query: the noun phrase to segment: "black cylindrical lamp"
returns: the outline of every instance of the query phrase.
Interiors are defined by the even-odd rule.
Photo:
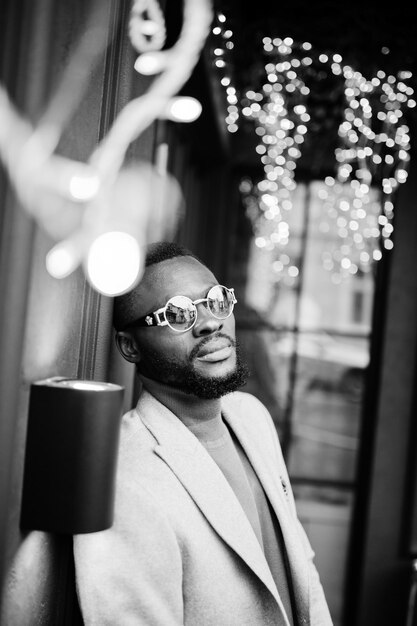
[[[56,377],[31,384],[22,502],[21,528],[73,534],[95,532],[109,528],[113,522],[115,482],[124,387],[108,383]]]

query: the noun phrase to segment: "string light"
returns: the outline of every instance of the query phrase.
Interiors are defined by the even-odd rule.
[[[310,42],[296,43],[292,38],[264,37],[262,43],[265,60],[265,79],[261,89],[248,88],[240,100],[234,90],[227,91],[233,115],[253,121],[258,140],[255,148],[265,176],[255,185],[246,179],[241,184],[242,197],[254,225],[256,246],[269,251],[276,248],[283,253],[290,240],[289,216],[296,187],[296,167],[311,129],[310,88],[314,90],[323,79],[331,82],[330,89],[345,102],[338,130],[339,144],[335,151],[335,177],[325,177],[325,188],[320,188],[320,199],[328,215],[318,228],[335,232],[337,244],[323,254],[323,266],[332,271],[336,281],[369,269],[382,258],[382,252],[393,248],[393,221],[395,198],[398,189],[407,179],[410,156],[410,131],[406,121],[407,111],[416,107],[413,89],[409,83],[413,73],[403,70],[394,75],[378,70],[374,76],[367,78],[343,61],[343,55],[315,50]],[[273,268],[282,277],[297,276],[292,259],[285,263],[279,257]],[[221,82],[228,90],[230,82]],[[226,121],[231,124],[230,110]]]
[[[89,200],[95,197],[100,186],[100,178],[96,176],[83,177],[78,175],[74,175],[70,178],[68,186],[69,192],[72,198],[76,200],[83,201]]]
[[[161,50],[165,42],[166,32],[165,23],[162,11],[157,0],[133,0],[129,22],[129,36],[134,47],[141,52],[157,50]]]
[[[277,282],[283,281],[285,285],[292,287],[298,279],[299,269],[292,259],[292,253],[286,248],[289,241],[289,225],[283,220],[278,223],[275,219],[276,205],[273,194],[261,193],[258,186],[254,184],[250,178],[242,178],[239,187],[246,213],[253,225],[255,246],[271,254],[272,261],[273,279]],[[264,210],[268,205],[269,209]]]
[[[143,75],[152,75],[156,74],[160,72],[164,69],[166,63],[166,59],[164,55],[157,51],[153,51],[155,52],[150,52],[141,54],[136,60],[134,64],[134,69],[139,73]]]
[[[137,239],[128,233],[114,231],[104,233],[93,242],[89,249],[85,265],[88,278],[97,291],[109,296],[119,295],[131,289],[138,281],[143,272],[142,263],[142,254]]]
[[[185,96],[172,98],[167,107],[165,114],[165,118],[178,122],[186,122],[188,123],[196,120],[201,115],[202,109],[201,103],[196,98]]]
[[[382,258],[380,249],[391,250],[393,246],[392,236],[393,232],[394,198],[399,186],[407,180],[410,148],[410,136],[408,127],[403,120],[405,107],[414,108],[415,103],[410,97],[415,92],[406,83],[412,76],[411,72],[400,72],[396,75],[387,75],[380,69],[373,78],[368,79],[348,65],[340,65],[341,59],[330,67],[344,76],[346,105],[343,119],[338,131],[340,145],[336,150],[337,171],[335,180],[329,178],[325,181],[329,190],[326,202],[329,217],[338,223],[338,233],[341,244],[333,248],[332,255],[333,265],[342,277],[360,271],[369,271],[374,263]],[[341,263],[347,257],[351,263]],[[343,247],[344,255],[340,253]]]
[[[249,193],[255,197],[259,207],[259,214],[256,221],[263,234],[255,238],[255,245],[270,250],[274,248],[285,249],[290,239],[290,228],[288,216],[293,207],[292,196],[296,188],[295,175],[297,163],[302,153],[302,147],[309,130],[310,115],[307,109],[310,90],[304,81],[303,68],[311,64],[311,43],[305,42],[298,47],[290,36],[284,39],[264,37],[262,41],[264,53],[270,57],[265,65],[266,80],[261,91],[247,90],[242,101],[242,114],[255,122],[255,131],[259,138],[256,150],[263,167],[264,177]],[[299,274],[297,266],[292,262],[288,254],[284,253],[279,256],[274,267],[278,280],[282,277],[291,285]]]
[[[211,48],[212,62],[220,77],[220,83],[224,90],[227,114],[225,118],[226,126],[229,133],[235,133],[239,128],[240,111],[239,100],[239,96],[232,80],[232,64],[230,61],[230,52],[234,49],[233,32],[227,25],[227,21],[226,16],[222,13],[217,13],[212,28],[212,36],[213,44]]]
[[[63,246],[58,244],[59,245],[53,247],[47,254],[45,261],[47,270],[52,277],[60,279],[67,277],[76,269],[81,260],[80,255],[76,255],[76,251],[67,246]]]
[[[174,231],[181,199],[178,187],[163,164],[163,143],[157,148],[157,166],[142,164],[132,167],[125,164],[126,152],[133,141],[158,118],[170,115],[178,120],[180,99],[175,97],[189,78],[199,58],[213,19],[210,0],[184,0],[182,28],[176,43],[162,50],[165,36],[164,16],[157,0],[133,0],[128,31],[132,46],[141,55],[135,65],[136,69],[149,73],[160,73],[143,93],[126,103],[85,163],[55,154],[63,131],[83,97],[93,66],[109,44],[107,12],[99,2],[89,18],[85,31],[69,60],[58,89],[35,127],[16,110],[5,89],[0,86],[0,117],[3,123],[0,138],[0,156],[18,196],[20,204],[57,243],[49,252],[46,261],[47,271],[56,278],[64,278],[82,264],[92,286],[102,293],[113,295],[124,292],[140,280],[142,268],[141,251],[149,237],[169,239]],[[192,121],[201,110],[201,106],[193,100],[194,111],[180,112],[182,121]],[[89,44],[93,26],[96,35],[94,47]]]

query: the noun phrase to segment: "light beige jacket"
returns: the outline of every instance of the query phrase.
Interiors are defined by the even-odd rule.
[[[288,626],[288,620],[264,555],[250,524],[224,475],[198,440],[175,415],[145,391],[136,408],[123,416],[117,480],[114,526],[109,530],[74,537],[74,547],[78,593],[86,626],[115,626]],[[280,522],[290,564],[300,626],[328,626],[332,623],[313,559],[314,554],[297,518],[293,497],[273,421],[265,408],[254,396],[236,391],[222,399],[222,413],[239,440],[259,478]]]

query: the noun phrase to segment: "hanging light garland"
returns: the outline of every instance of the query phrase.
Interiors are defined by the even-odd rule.
[[[225,14],[221,12],[217,12],[212,26],[211,49],[211,61],[219,77],[220,83],[224,91],[225,95],[227,115],[225,119],[228,132],[233,133],[237,132],[239,128],[240,110],[238,99],[239,95],[233,83],[233,73],[232,64],[230,60],[230,52],[234,49],[233,32],[228,25]]]
[[[290,37],[284,39],[264,37],[263,42],[264,52],[273,59],[265,65],[266,81],[259,92],[248,90],[242,102],[242,114],[247,118],[255,121],[255,131],[260,140],[255,149],[260,158],[265,176],[248,194],[244,192],[245,201],[249,214],[254,214],[248,195],[255,195],[259,208],[259,217],[253,221],[255,228],[255,246],[269,250],[276,248],[282,251],[272,265],[278,281],[282,276],[287,284],[292,284],[299,273],[299,269],[285,249],[290,241],[289,214],[293,207],[292,197],[296,188],[295,175],[297,161],[302,155],[301,149],[309,129],[310,116],[307,110],[307,100],[310,90],[304,81],[303,69],[311,65],[312,61],[309,52],[312,46],[309,42],[305,42],[298,47]]]
[[[395,75],[380,70],[370,80],[343,62],[341,54],[327,54],[314,50],[309,42],[299,43],[290,38],[264,37],[262,41],[265,58],[265,82],[260,89],[249,88],[235,105],[237,117],[240,108],[242,117],[254,122],[256,135],[259,139],[255,148],[262,165],[264,177],[254,185],[248,178],[243,180],[241,186],[242,198],[255,229],[255,244],[260,248],[279,251],[275,268],[278,278],[295,278],[297,269],[286,248],[290,240],[290,216],[296,184],[295,175],[298,161],[303,153],[304,144],[311,131],[315,92],[324,81],[329,81],[329,87],[344,104],[337,135],[338,144],[334,152],[336,168],[335,176],[326,176],[324,187],[318,189],[318,199],[322,201],[325,215],[318,227],[323,232],[336,232],[336,240],[330,249],[323,252],[323,266],[332,272],[337,279],[356,274],[359,270],[369,271],[375,262],[382,258],[383,251],[392,249],[394,202],[398,187],[407,180],[410,146],[410,132],[405,120],[405,112],[415,107],[414,92],[410,84],[412,72],[402,71]],[[225,122],[230,123],[230,111]]]
[[[329,176],[325,180],[328,190],[321,190],[329,218],[335,222],[340,244],[323,255],[324,266],[340,277],[370,270],[374,262],[380,260],[384,249],[389,250],[393,248],[392,236],[394,229],[393,223],[395,194],[399,186],[407,180],[410,145],[409,127],[404,121],[404,107],[414,108],[417,102],[412,98],[413,88],[405,83],[412,77],[411,72],[399,72],[395,77],[380,70],[370,81],[348,65],[342,65],[340,54],[330,66],[334,75],[343,75],[345,86],[344,93],[346,101],[343,120],[338,131],[341,145],[336,149],[337,172],[335,178]],[[326,228],[326,220],[321,225],[322,230]]]

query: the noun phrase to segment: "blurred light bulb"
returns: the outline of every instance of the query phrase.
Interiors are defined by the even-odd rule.
[[[99,189],[100,185],[100,180],[98,176],[85,177],[73,175],[69,182],[69,190],[72,197],[77,200],[89,200],[93,198],[97,193]]]
[[[74,271],[79,264],[80,260],[75,253],[63,244],[58,244],[49,251],[46,257],[46,267],[49,274],[53,277],[59,279],[65,278]]]
[[[157,23],[152,20],[149,19],[147,20],[142,21],[141,26],[141,31],[144,35],[151,36],[155,35],[160,29],[160,27]]]
[[[159,52],[148,52],[140,55],[137,59],[134,65],[134,69],[139,73],[143,75],[153,75],[157,73],[161,72],[165,64],[164,59],[164,55]]]
[[[195,121],[200,115],[202,111],[202,105],[197,99],[190,97],[184,97],[172,98],[165,111],[165,116],[172,121],[187,122]]]
[[[86,262],[87,275],[94,288],[105,295],[112,296],[122,294],[134,286],[140,278],[141,265],[141,252],[137,240],[131,235],[125,232],[114,231],[103,234],[96,238],[89,249]]]

